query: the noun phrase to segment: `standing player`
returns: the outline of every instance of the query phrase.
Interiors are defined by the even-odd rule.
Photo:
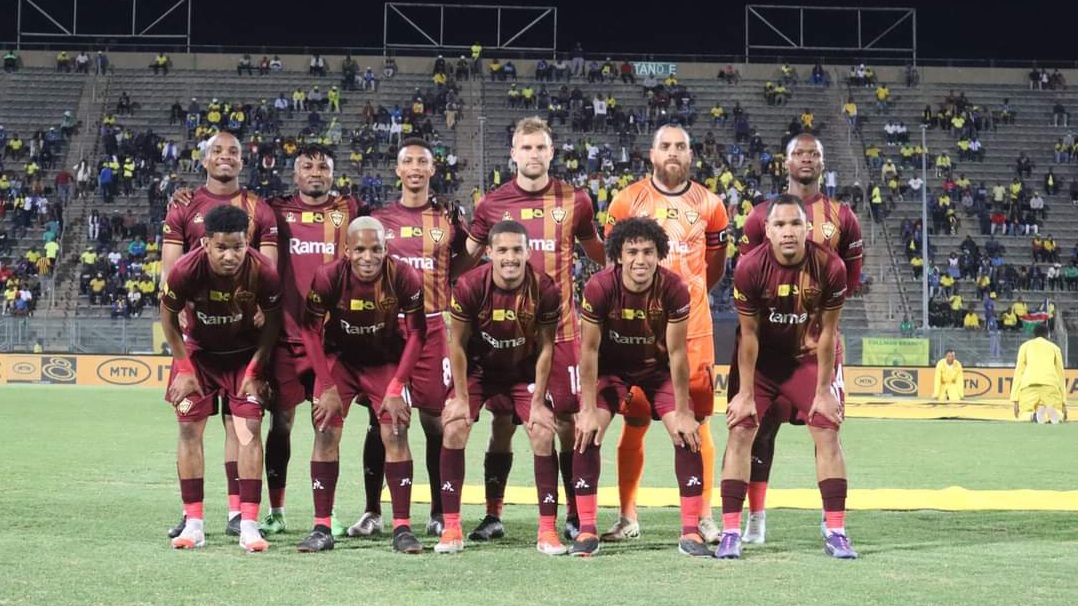
[[[739,314],[740,336],[735,352],[738,360],[738,372],[730,375],[729,390],[733,395],[726,412],[729,436],[723,463],[721,490],[724,531],[715,557],[726,559],[741,557],[741,513],[750,475],[752,444],[759,420],[775,405],[791,407],[806,424],[816,447],[816,466],[825,519],[825,552],[837,558],[850,559],[858,557],[845,534],[846,469],[838,431],[844,415],[834,379],[836,329],[846,293],[846,268],[841,258],[829,248],[807,240],[807,218],[801,198],[785,193],[768,204],[767,245],[758,247],[740,259],[734,275],[734,298]]]
[[[650,154],[653,174],[628,186],[614,198],[608,210],[607,233],[611,232],[618,221],[643,216],[654,218],[665,231],[669,239],[669,255],[663,261],[663,266],[680,276],[688,287],[692,302],[687,332],[691,406],[702,422],[700,436],[703,461],[703,505],[700,531],[709,542],[718,541],[719,531],[710,514],[710,503],[714,474],[714,444],[710,431],[709,419],[714,409],[714,346],[708,292],[721,280],[725,266],[727,215],[723,200],[689,178],[692,155],[689,135],[680,125],[661,126],[655,133]],[[625,410],[625,421],[618,447],[618,477],[621,514],[609,531],[602,536],[602,540],[617,541],[640,536],[635,499],[644,466],[644,438],[652,416],[652,406],[639,390],[633,390]]]
[[[272,413],[272,422],[266,437],[266,477],[271,510],[260,526],[265,534],[283,533],[286,528],[284,511],[288,464],[290,457],[290,435],[297,405],[313,397],[314,370],[304,347],[300,328],[310,285],[318,268],[339,258],[347,246],[346,228],[354,218],[367,213],[366,205],[353,198],[331,194],[335,159],[331,150],[321,145],[304,145],[297,150],[294,165],[295,194],[284,198],[275,198],[269,202],[280,230],[281,247],[278,268],[283,284],[284,327],[273,356],[273,377],[276,396],[268,407]]]
[[[559,465],[568,502],[567,534],[574,535],[578,524],[572,493],[572,446],[575,432],[573,416],[579,409],[579,330],[573,295],[573,262],[574,240],[579,241],[587,256],[597,263],[604,263],[604,252],[594,224],[594,212],[589,196],[566,182],[550,178],[549,168],[554,152],[551,130],[545,121],[536,116],[519,120],[514,131],[511,156],[518,169],[514,180],[488,194],[477,204],[467,243],[467,259],[475,263],[481,256],[493,225],[502,220],[517,220],[527,228],[530,250],[542,253],[529,256],[529,262],[535,271],[548,274],[559,286],[563,303],[561,319],[556,333],[554,357],[549,386],[556,416],[560,444]],[[484,466],[487,508],[487,516],[468,537],[473,540],[487,540],[504,536],[504,528],[500,520],[504,492],[512,461],[511,440],[515,427],[496,416]]]
[[[807,213],[809,239],[836,252],[845,261],[848,292],[855,292],[860,284],[863,251],[861,231],[857,218],[848,205],[824,196],[820,190],[820,176],[824,169],[824,149],[821,142],[812,134],[801,134],[791,140],[786,147],[786,165],[788,172],[787,193],[801,198]],[[788,421],[797,425],[796,412],[781,404],[771,408],[762,419],[753,445],[752,466],[748,495],[749,515],[743,539],[746,543],[763,544],[766,537],[766,494],[775,448],[775,438],[782,424]],[[756,205],[747,218],[742,238],[739,243],[742,256],[765,242],[767,204]],[[835,381],[839,388],[839,400],[844,404],[845,395],[842,368],[844,352],[841,339],[836,335]],[[731,363],[730,376],[736,376],[738,360],[735,356]]]
[[[386,473],[393,509],[393,549],[398,552],[419,553],[424,549],[410,529],[410,508],[413,464],[407,438],[411,412],[401,395],[422,350],[426,331],[421,277],[406,263],[387,257],[384,227],[377,219],[361,217],[350,222],[347,232],[347,257],[318,268],[309,291],[303,333],[304,345],[315,370],[315,396],[312,415],[316,428],[311,467],[315,507],[314,530],[298,546],[299,551],[314,552],[332,549],[331,516],[339,470],[339,445],[344,419],[354,398],[367,396],[379,422],[386,451]],[[406,316],[403,326],[398,322],[398,314]]]
[[[699,533],[703,468],[699,444],[699,422],[704,416],[694,412],[689,392],[690,373],[687,349],[687,338],[691,301],[688,285],[674,272],[659,265],[669,252],[669,239],[662,226],[649,217],[635,217],[618,222],[607,235],[606,252],[613,265],[593,275],[585,287],[582,304],[581,410],[577,420],[574,467],[577,507],[580,517],[580,532],[569,549],[570,555],[589,557],[599,550],[596,522],[601,440],[613,416],[627,399],[630,388],[637,387],[649,401],[652,415],[663,422],[675,445],[675,468],[681,500],[682,527],[678,550],[685,555],[710,558],[711,552]]]
[[[527,262],[529,251],[526,227],[515,221],[496,222],[488,234],[490,263],[465,274],[455,284],[451,306],[451,329],[450,357],[455,390],[443,413],[445,437],[441,457],[446,528],[434,551],[441,553],[457,553],[465,548],[459,511],[465,472],[465,448],[472,425],[485,401],[494,416],[514,417],[526,425],[534,454],[534,473],[540,514],[537,550],[552,556],[566,553],[556,531],[558,464],[554,451],[555,418],[546,393],[553,359],[555,332],[562,312],[561,292],[552,277],[535,271]]]
[[[425,308],[427,319],[427,337],[423,351],[413,372],[407,392],[410,397],[410,405],[420,411],[420,419],[426,440],[426,464],[431,494],[430,516],[426,528],[427,535],[440,536],[444,524],[441,505],[440,456],[442,445],[442,425],[440,417],[451,385],[450,364],[447,352],[445,320],[443,314],[448,308],[450,293],[450,269],[453,256],[463,250],[466,235],[454,213],[431,195],[430,181],[436,171],[430,145],[420,137],[403,140],[398,154],[396,173],[402,184],[401,199],[372,213],[385,226],[388,252],[391,256],[407,263],[420,272],[423,280]],[[383,530],[380,504],[385,454],[376,422],[368,430],[364,446],[364,477],[367,501],[364,515],[348,530],[352,536],[365,536]]]
[[[1015,419],[1019,417],[1020,412],[1031,413],[1031,419],[1042,423],[1046,414],[1053,424],[1059,422],[1059,407],[1064,421],[1068,418],[1066,403],[1067,390],[1061,351],[1057,345],[1048,340],[1048,327],[1044,324],[1038,324],[1034,329],[1034,337],[1022,344],[1019,350],[1012,382],[1011,399],[1013,403]]]
[[[181,533],[171,541],[174,548],[203,547],[205,540],[203,517],[203,436],[207,418],[215,413],[215,396],[226,399],[232,414],[240,419],[234,423],[238,444],[239,495],[241,515],[239,545],[248,551],[264,551],[269,547],[257,529],[262,487],[262,444],[261,433],[262,399],[266,392],[263,376],[281,325],[280,301],[281,287],[273,260],[247,247],[248,215],[241,209],[226,204],[210,210],[204,218],[205,237],[202,246],[180,258],[162,284],[161,315],[164,334],[174,355],[166,399],[175,407],[180,429],[177,462],[186,522]],[[190,314],[186,329],[181,333],[179,318],[184,311]],[[259,312],[264,315],[264,324],[257,328],[254,319]]]
[[[260,197],[241,188],[238,178],[243,167],[242,152],[239,142],[234,135],[223,131],[208,139],[202,161],[207,177],[205,184],[194,192],[180,190],[169,209],[163,225],[162,266],[161,282],[165,283],[169,274],[179,258],[185,253],[199,248],[205,235],[204,220],[209,211],[218,206],[229,205],[243,209],[251,219],[247,232],[247,242],[276,263],[278,238],[277,225],[270,208]],[[240,512],[239,479],[237,468],[238,445],[227,401],[222,401],[222,418],[225,428],[225,466],[229,507],[227,532],[232,535],[239,535]],[[184,522],[182,518],[180,523],[169,531],[170,538],[182,533]],[[184,325],[189,319],[186,315],[180,318]]]

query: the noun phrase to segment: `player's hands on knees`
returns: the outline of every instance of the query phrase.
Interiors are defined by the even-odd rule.
[[[186,332],[189,322],[187,313],[179,313],[178,316],[178,322],[182,332]]]
[[[447,428],[453,422],[463,421],[467,425],[471,425],[473,421],[470,411],[469,405],[467,401],[454,395],[446,401],[441,417],[443,429]]]
[[[382,406],[382,411],[389,414],[391,420],[393,435],[398,435],[401,427],[407,428],[410,423],[411,409],[405,402],[401,396],[387,396],[383,399]]]
[[[543,428],[553,433],[556,433],[556,420],[552,408],[547,404],[547,400],[543,397],[533,397],[531,404],[527,429],[531,433],[538,429]]]
[[[1015,419],[1019,419],[1020,410],[1019,403],[1017,400],[1012,402],[1013,404],[1013,414]]]
[[[673,419],[671,437],[676,447],[685,447],[694,453],[698,452],[700,444],[699,427],[700,426],[692,412],[686,411],[675,411]]]
[[[583,409],[577,414],[575,426],[575,433],[574,450],[583,454],[588,446],[592,444],[599,447],[603,436],[603,432],[600,426],[598,409],[592,406],[591,408]]]
[[[312,419],[316,428],[319,432],[323,432],[328,428],[330,420],[341,414],[343,410],[343,404],[336,386],[331,386],[323,391],[320,396],[313,399],[312,404]]]
[[[811,421],[815,415],[819,414],[832,423],[839,426],[843,421],[843,415],[842,406],[833,392],[827,390],[825,391],[818,391],[813,399],[813,403],[808,415],[808,420]]]
[[[261,405],[269,403],[272,394],[268,383],[264,380],[254,377],[245,378],[240,391],[250,399],[252,398]]]
[[[254,327],[261,329],[265,323],[265,316],[261,307],[257,307],[256,312],[252,319]]]
[[[169,202],[169,207],[176,206],[188,206],[193,199],[193,191],[187,187],[180,187],[175,190]]]
[[[178,406],[182,401],[193,395],[201,396],[202,392],[196,376],[192,373],[179,373],[174,378],[168,390],[168,399],[174,406]]]
[[[727,406],[726,415],[728,428],[732,428],[736,426],[746,419],[751,417],[758,422],[759,421],[757,413],[755,400],[753,396],[744,392],[740,392],[731,399]]]

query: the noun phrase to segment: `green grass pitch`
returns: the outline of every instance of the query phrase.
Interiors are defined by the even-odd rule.
[[[729,603],[740,604],[1071,604],[1078,595],[1078,516],[1073,512],[934,512],[853,511],[848,517],[849,533],[863,558],[854,562],[833,561],[822,554],[817,511],[773,510],[768,517],[768,545],[746,547],[742,561],[689,560],[676,554],[677,510],[669,508],[641,509],[642,539],[623,545],[607,546],[593,559],[550,558],[534,552],[535,505],[506,506],[507,539],[492,545],[472,545],[460,556],[404,556],[391,553],[387,539],[343,539],[332,553],[297,554],[293,546],[307,533],[312,511],[308,466],[312,430],[302,421],[295,429],[288,498],[289,531],[265,554],[245,555],[223,531],[225,517],[220,424],[207,431],[207,548],[190,552],[172,552],[163,532],[180,514],[174,459],[176,429],[172,412],[155,390],[121,388],[7,387],[0,388],[0,605],[219,605],[526,604],[588,605]],[[853,419],[843,428],[852,488],[937,488],[1074,490],[1077,429],[1074,425],[1047,427],[1023,423],[868,420]],[[777,488],[815,488],[811,443],[802,428],[783,428],[771,485]],[[364,414],[355,414],[345,431],[337,511],[348,524],[361,513],[360,444]],[[674,486],[669,440],[657,424],[650,432],[644,486]],[[485,416],[473,433],[469,447],[468,484],[480,483],[487,424]],[[531,486],[531,456],[525,437],[519,435],[511,485]],[[615,485],[616,424],[604,443],[603,486]],[[426,495],[423,465],[417,462],[415,496]],[[479,506],[465,506],[466,526],[475,524],[482,512]],[[412,507],[416,527],[426,520],[426,503]],[[605,529],[617,512],[603,508],[599,525]],[[716,443],[721,453],[725,430],[715,426]]]

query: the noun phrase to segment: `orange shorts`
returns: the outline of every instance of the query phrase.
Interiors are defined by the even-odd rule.
[[[687,342],[687,356],[690,368],[689,389],[690,398],[695,415],[699,419],[712,416],[714,409],[714,347],[712,335],[690,338]],[[635,386],[631,391],[628,399],[624,403],[621,412],[625,417],[644,421],[652,418],[652,405]]]

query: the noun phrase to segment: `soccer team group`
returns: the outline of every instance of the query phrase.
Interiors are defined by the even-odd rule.
[[[424,432],[432,503],[425,534],[436,537],[435,553],[464,551],[461,504],[468,436],[483,407],[492,414],[492,432],[484,462],[487,515],[466,538],[480,542],[505,536],[501,517],[515,428],[523,425],[531,441],[539,519],[536,549],[547,555],[594,556],[602,542],[630,540],[641,534],[635,503],[644,463],[644,437],[651,420],[660,420],[671,438],[681,509],[680,554],[697,557],[739,558],[742,544],[765,542],[765,499],[776,434],[783,423],[805,424],[815,443],[825,553],[838,558],[856,558],[845,531],[846,469],[838,435],[844,412],[837,323],[846,294],[859,280],[862,246],[859,226],[851,209],[819,194],[824,148],[812,134],[797,137],[787,145],[788,192],[752,209],[740,240],[733,294],[739,317],[726,418],[729,433],[725,454],[717,459],[711,432],[714,354],[708,293],[724,276],[729,218],[722,198],[689,179],[693,153],[688,132],[674,124],[656,130],[650,152],[653,173],[624,189],[611,201],[603,238],[597,231],[589,195],[548,175],[554,152],[552,131],[540,118],[519,121],[510,148],[517,177],[480,200],[469,225],[428,189],[435,170],[430,148],[421,138],[403,141],[397,160],[401,199],[377,210],[332,192],[333,152],[320,146],[307,146],[296,155],[293,196],[264,201],[240,188],[241,145],[230,133],[213,136],[203,158],[206,186],[175,195],[164,224],[162,325],[174,358],[166,396],[180,422],[177,461],[184,517],[169,533],[175,549],[205,545],[203,436],[208,417],[223,413],[229,505],[228,530],[248,552],[268,549],[266,537],[282,532],[290,436],[297,405],[310,400],[314,439],[310,469],[314,508],[313,530],[297,547],[302,553],[330,550],[337,537],[381,534],[384,530],[380,500],[384,480],[390,493],[392,546],[396,552],[419,553],[425,549],[410,521],[413,462],[408,435],[414,411]],[[365,513],[353,527],[339,526],[333,513],[342,427],[353,400],[365,404],[370,421],[364,445]],[[615,413],[625,416],[616,459],[621,515],[601,536],[596,525],[602,439]],[[575,244],[602,266],[585,285],[578,314],[572,295]],[[710,508],[715,460],[721,461],[721,517],[717,522]],[[558,532],[559,475],[568,501],[563,533]],[[264,468],[270,501],[270,513],[259,523]],[[741,516],[747,496],[750,514],[743,531]],[[270,412],[265,441],[261,419]]]

